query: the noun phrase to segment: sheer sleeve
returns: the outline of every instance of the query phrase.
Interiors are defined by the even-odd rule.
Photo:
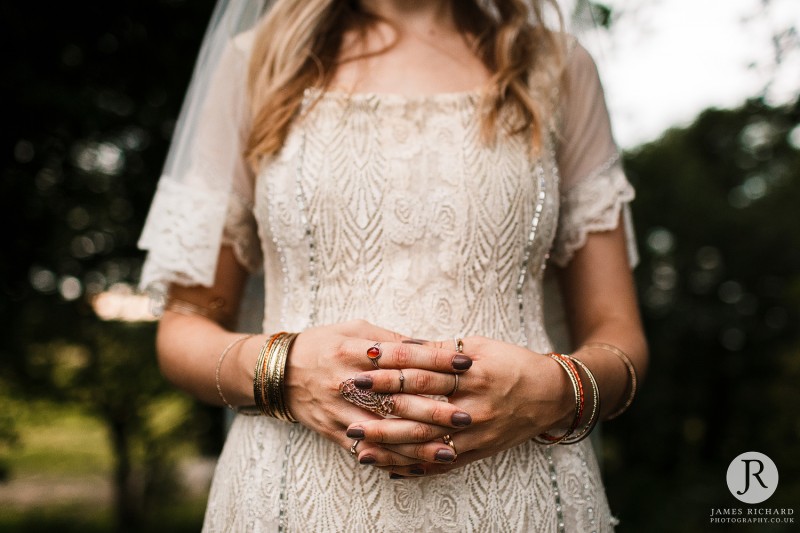
[[[183,109],[181,129],[189,132],[188,139],[174,137],[165,169],[158,186],[139,244],[140,248],[148,251],[140,283],[140,288],[157,291],[170,283],[210,286],[213,282],[220,245],[228,244],[232,247],[239,262],[252,273],[260,268],[262,260],[256,224],[252,213],[254,177],[243,156],[244,144],[249,127],[246,93],[246,78],[251,36],[241,34],[225,48],[198,109]]]
[[[585,49],[576,43],[570,52],[566,73],[566,81],[560,102],[561,124],[557,155],[561,179],[560,188],[561,202],[557,234],[550,259],[559,266],[566,266],[576,251],[584,245],[589,233],[616,229],[622,211],[628,241],[629,261],[633,267],[638,262],[628,205],[634,198],[634,192],[623,171],[619,152],[613,139],[608,113],[602,88],[594,61]]]

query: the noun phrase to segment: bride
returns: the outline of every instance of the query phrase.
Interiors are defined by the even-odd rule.
[[[166,303],[157,338],[160,365],[167,378],[199,399],[237,409],[212,485],[204,527],[208,531],[611,531],[613,523],[588,435],[598,420],[615,416],[629,407],[647,364],[647,350],[638,314],[628,252],[627,205],[634,194],[623,173],[593,59],[573,38],[544,24],[553,2],[542,0],[279,0],[267,2],[220,1],[141,241],[148,254],[141,285],[162,292]],[[544,304],[545,275],[558,279],[573,350],[559,354],[544,327],[555,309]],[[249,274],[264,280],[263,322],[252,336],[238,327],[253,311],[239,311]]]

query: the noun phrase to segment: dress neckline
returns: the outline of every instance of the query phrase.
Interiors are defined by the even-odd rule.
[[[379,102],[383,104],[417,105],[432,104],[472,104],[480,99],[482,90],[478,88],[470,90],[421,94],[408,94],[384,92],[352,92],[341,89],[323,89],[315,87],[305,88],[304,94],[305,98],[314,101],[357,102]]]

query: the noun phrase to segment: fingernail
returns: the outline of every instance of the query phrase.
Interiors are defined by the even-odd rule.
[[[445,463],[449,463],[453,462],[455,458],[455,454],[452,450],[448,448],[449,449],[441,449],[436,452],[434,457],[437,462]]]
[[[367,455],[359,459],[359,463],[361,464],[368,465],[376,463],[376,459],[371,456]]]
[[[404,478],[406,477],[396,473],[390,473],[390,479],[406,479]]]
[[[464,370],[469,369],[472,365],[472,360],[468,357],[464,355],[460,354],[454,357],[452,363],[452,367],[457,370]]]
[[[360,389],[370,389],[373,385],[373,381],[371,377],[367,376],[358,376],[354,378],[353,382],[356,387]]]
[[[425,470],[421,467],[411,467],[409,471],[410,471],[411,474],[420,476],[425,474]]]
[[[365,439],[365,432],[363,428],[355,428],[349,428],[346,432],[346,437],[354,439]]]
[[[403,340],[402,343],[406,344],[410,344],[423,345],[426,341],[418,339],[406,339],[408,340]]]
[[[472,421],[471,417],[468,413],[464,412],[457,412],[452,415],[451,420],[453,425],[457,427],[465,427],[470,425]]]

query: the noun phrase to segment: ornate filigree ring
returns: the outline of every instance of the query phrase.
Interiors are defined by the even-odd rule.
[[[378,361],[382,355],[382,351],[380,347],[381,342],[377,342],[367,350],[367,356],[376,369],[379,368]]]
[[[394,400],[392,394],[384,393],[378,393],[370,391],[358,389],[354,384],[354,380],[351,378],[340,383],[339,390],[342,397],[347,401],[357,406],[385,417],[391,415],[394,408]]]

